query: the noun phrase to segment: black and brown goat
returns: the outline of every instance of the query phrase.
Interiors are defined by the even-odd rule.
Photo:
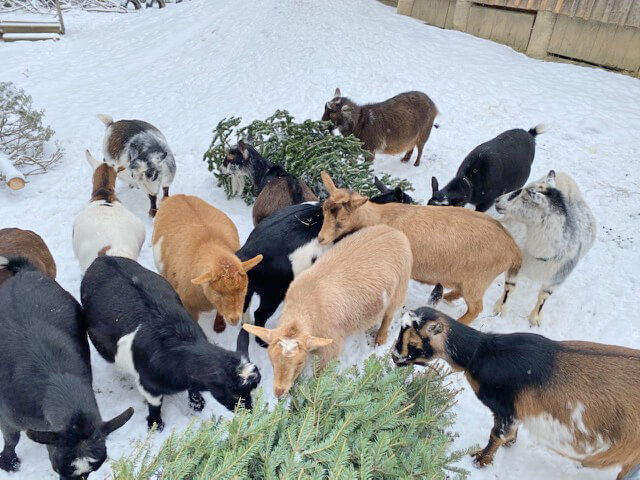
[[[316,196],[302,179],[294,176],[279,165],[275,165],[264,157],[248,142],[240,140],[237,145],[229,150],[221,168],[221,173],[231,176],[234,193],[243,193],[245,178],[249,180],[255,189],[256,193],[256,198],[253,208],[253,221],[254,227],[261,221],[273,213],[285,207],[302,203],[308,201],[318,201]]]
[[[400,366],[411,364],[424,365],[437,358],[445,360],[455,371],[462,371],[480,401],[492,411],[495,422],[486,447],[474,454],[476,464],[481,467],[491,463],[499,446],[509,446],[515,442],[519,425],[523,425],[532,434],[545,442],[559,454],[580,462],[584,467],[597,468],[622,466],[616,480],[632,480],[640,467],[640,350],[582,341],[554,341],[539,335],[527,333],[499,334],[483,333],[460,323],[428,306],[404,314],[401,330],[392,355],[395,363]]]
[[[53,279],[56,277],[56,265],[51,253],[44,241],[39,235],[32,231],[15,228],[5,228],[0,230],[0,256],[7,257],[22,257],[26,259],[34,266],[43,273]],[[0,285],[12,275],[9,270],[5,269],[0,269]]]
[[[339,88],[337,88],[333,99],[325,104],[325,109],[321,120],[330,122],[332,127],[338,129],[343,136],[354,135],[364,144],[364,148],[373,154],[372,162],[376,153],[396,154],[406,152],[401,162],[408,162],[416,146],[417,148],[417,157],[413,166],[419,166],[424,146],[429,137],[438,111],[434,103],[426,94],[416,91],[402,93],[382,102],[362,105],[358,105],[348,98],[342,96]]]

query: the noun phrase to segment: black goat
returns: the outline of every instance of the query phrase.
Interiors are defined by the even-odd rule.
[[[126,258],[103,256],[97,258],[87,270],[81,284],[81,299],[87,318],[89,337],[99,353],[109,362],[114,363],[134,377],[138,389],[148,403],[149,414],[147,420],[150,429],[155,423],[160,431],[164,426],[161,416],[162,396],[188,390],[190,408],[201,412],[205,403],[200,391],[208,391],[223,405],[231,411],[241,399],[247,409],[252,406],[250,393],[260,381],[260,373],[256,367],[239,354],[225,350],[208,342],[203,332],[184,309],[176,292],[163,277]]]
[[[23,257],[0,257],[0,269],[9,271],[11,275],[0,288],[0,365],[0,426],[4,440],[4,447],[0,455],[0,469],[7,471],[17,471],[20,465],[15,449],[24,430],[30,439],[47,446],[52,467],[63,479],[79,479],[98,469],[107,458],[106,437],[127,422],[133,414],[132,407],[110,421],[103,422],[93,392],[89,350],[82,308],[72,296]]]
[[[252,211],[254,226],[276,211],[287,206],[294,205],[308,201],[317,201],[318,199],[303,180],[291,174],[279,165],[275,165],[261,155],[250,143],[240,140],[237,146],[229,150],[221,168],[221,173],[231,176],[232,186],[235,193],[241,193],[244,188],[245,179],[249,179],[255,190],[256,198]]]
[[[370,198],[371,202],[380,204],[391,203],[415,204],[416,203],[413,198],[404,192],[401,187],[395,187],[393,190],[389,188],[380,181],[378,177],[374,177],[374,184],[381,194],[374,197]]]
[[[535,137],[544,132],[544,127],[539,125],[527,131],[520,129],[514,129],[506,131],[494,138],[474,148],[465,158],[459,168],[455,177],[443,188],[439,191],[437,178],[432,176],[432,198],[428,201],[428,205],[440,205],[463,206],[469,203],[476,206],[476,211],[484,212],[490,208],[498,197],[504,194],[521,188],[526,182],[529,176],[535,153]]]
[[[249,308],[254,292],[260,296],[260,304],[254,314],[254,324],[263,327],[284,299],[287,290],[294,277],[311,266],[317,258],[329,249],[332,245],[320,245],[317,238],[323,223],[322,203],[316,202],[307,202],[302,204],[286,207],[276,212],[258,224],[251,233],[242,247],[236,254],[242,262],[254,257],[258,252],[263,255],[263,260],[247,273],[249,281],[245,300],[243,321],[248,323],[250,315]],[[369,200],[375,203],[413,203],[411,197],[403,192],[399,186],[392,191],[376,178],[376,185],[382,193]],[[246,353],[248,348],[248,334],[242,329],[239,334],[237,349]],[[262,340],[256,337],[257,343],[266,348]]]

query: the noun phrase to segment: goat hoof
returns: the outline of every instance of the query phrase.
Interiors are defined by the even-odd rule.
[[[205,401],[200,392],[189,392],[189,400],[188,404],[190,408],[196,412],[201,412],[205,405]]]
[[[414,167],[418,167],[420,165],[420,161],[417,161],[414,163]]]
[[[385,344],[387,340],[387,334],[377,334],[375,338],[375,346],[380,346]]]
[[[21,462],[15,453],[12,455],[7,455],[1,452],[0,457],[0,469],[9,472],[14,472],[18,471],[20,466]]]
[[[504,449],[505,448],[509,448],[513,446],[516,442],[516,438],[512,438],[514,439],[510,440],[503,444]]]
[[[156,428],[157,433],[158,432],[162,432],[164,428],[165,424],[164,423],[161,419],[151,419],[147,416],[148,429],[151,431],[155,424]]]
[[[268,346],[268,344],[262,340],[257,337],[255,339],[257,344],[261,347],[263,348],[267,348]]]
[[[152,216],[152,218],[156,216],[157,210],[158,209],[151,208],[148,213],[151,218]]]
[[[502,305],[495,304],[493,311],[493,315],[497,316],[501,316],[503,313],[503,311],[504,309]]]
[[[536,317],[529,317],[529,321],[530,327],[539,327],[540,325],[540,317]]]
[[[226,328],[226,322],[225,322],[223,317],[222,316],[217,314],[213,324],[213,328],[214,332],[219,333],[223,333]]]
[[[489,455],[486,455],[483,450],[480,450],[471,455],[474,459],[473,462],[476,467],[481,468],[492,463],[493,459],[493,457]]]

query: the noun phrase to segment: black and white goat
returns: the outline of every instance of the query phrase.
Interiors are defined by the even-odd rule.
[[[99,114],[98,117],[106,126],[103,148],[104,161],[115,168],[126,167],[117,175],[120,179],[127,182],[130,186],[139,188],[147,193],[150,203],[149,215],[153,217],[157,211],[157,198],[161,190],[166,198],[169,194],[169,188],[174,178],[176,171],[176,165],[174,157],[165,137],[156,127],[146,122],[138,120],[122,120],[114,122],[111,116]]]
[[[317,259],[333,245],[320,245],[317,238],[323,223],[322,203],[316,202],[307,202],[302,204],[286,207],[276,212],[258,224],[250,234],[243,246],[236,254],[241,261],[245,261],[259,254],[263,256],[262,262],[248,272],[248,287],[245,299],[243,322],[247,323],[250,319],[249,305],[255,292],[260,296],[260,304],[254,313],[254,324],[262,328],[284,299],[287,290],[294,277],[311,266]],[[411,197],[403,192],[399,186],[392,190],[377,180],[376,185],[382,194],[371,198],[373,203],[389,203],[393,202],[412,203]],[[248,334],[242,329],[238,338],[238,351],[248,351]],[[257,343],[266,348],[264,342],[256,337]]]
[[[544,127],[539,125],[527,131],[522,129],[514,129],[506,131],[494,138],[474,148],[465,158],[459,168],[456,175],[446,186],[439,190],[437,178],[432,176],[432,198],[428,201],[428,205],[440,205],[463,206],[469,203],[476,206],[476,211],[486,211],[492,206],[496,198],[503,194],[510,192],[522,187],[528,179],[535,153],[535,137],[544,132]]]
[[[206,403],[200,391],[209,391],[226,409],[233,410],[240,399],[246,408],[252,408],[251,392],[260,382],[259,368],[237,353],[225,350],[208,342],[203,332],[184,309],[176,292],[163,277],[126,258],[103,256],[97,258],[87,270],[81,284],[81,299],[86,314],[89,336],[96,349],[108,362],[117,364],[120,368],[133,376],[138,389],[148,403],[149,414],[147,420],[150,429],[155,423],[160,431],[164,425],[161,414],[163,396],[188,390],[190,408],[200,412]]]
[[[576,183],[568,174],[551,170],[546,177],[531,183],[524,188],[502,196],[496,202],[496,211],[504,215],[503,219],[525,224],[526,230],[524,245],[520,245],[523,256],[523,264],[519,273],[541,284],[538,300],[529,317],[530,325],[540,325],[542,307],[554,290],[563,283],[594,243],[596,232],[596,221],[589,207],[584,200]],[[502,314],[510,291],[515,288],[515,278],[506,276],[504,292],[494,307],[494,314]]]
[[[591,468],[622,467],[617,480],[637,480],[640,472],[640,410],[637,403],[640,398],[640,350],[581,341],[554,341],[539,335],[527,333],[497,334],[481,332],[467,326],[430,307],[423,307],[403,315],[401,329],[392,354],[394,362],[399,366],[411,364],[424,365],[435,359],[445,360],[453,370],[463,372],[479,400],[493,412],[494,424],[486,447],[474,454],[476,464],[481,467],[492,463],[496,451],[502,446],[508,447],[516,441],[518,428],[521,424],[528,432],[560,454]]]
[[[309,201],[319,200],[302,179],[294,176],[278,165],[273,164],[261,155],[250,143],[240,140],[237,145],[229,150],[220,170],[222,174],[230,175],[234,193],[242,193],[247,179],[256,191],[256,199],[252,210],[254,226],[279,209]]]
[[[21,463],[15,451],[23,430],[31,440],[47,446],[52,467],[61,479],[84,479],[89,473],[98,469],[107,458],[106,437],[128,421],[133,413],[132,407],[107,422],[103,422],[92,388],[92,375],[89,350],[82,308],[72,296],[23,257],[0,257],[0,268],[10,272],[11,276],[0,288],[0,401],[0,426],[4,440],[4,447],[0,455],[0,469],[7,471],[17,471]]]

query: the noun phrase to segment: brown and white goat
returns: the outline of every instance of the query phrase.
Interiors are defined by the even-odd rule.
[[[117,169],[104,162],[98,162],[87,149],[85,155],[88,162],[93,170],[93,187],[90,202],[77,216],[74,221],[72,235],[72,243],[74,252],[79,261],[81,269],[83,273],[99,255],[105,254],[137,260],[146,235],[146,230],[143,222],[120,202],[115,193],[116,176],[124,167]]]
[[[39,270],[55,280],[56,275],[56,265],[51,253],[44,241],[39,235],[32,231],[15,228],[5,228],[0,230],[0,257],[24,257]],[[6,269],[0,269],[0,285],[13,274]]]
[[[419,166],[424,146],[430,135],[434,120],[438,112],[436,106],[426,94],[416,91],[402,93],[382,102],[371,104],[359,105],[347,98],[341,96],[340,88],[336,88],[333,99],[325,104],[325,109],[322,120],[330,122],[332,127],[338,129],[342,135],[346,136],[352,134],[364,144],[364,148],[372,153],[374,158],[376,153],[396,154],[406,152],[401,162],[408,162],[416,146],[417,148],[417,157],[413,166]]]
[[[476,331],[429,307],[423,307],[403,315],[402,328],[392,354],[394,362],[400,366],[411,364],[424,365],[436,358],[444,359],[455,371],[462,371],[480,401],[493,412],[494,424],[486,447],[474,454],[476,464],[480,467],[492,463],[497,448],[515,443],[519,425],[562,455],[577,461],[590,468],[622,467],[616,479],[632,480],[640,467],[640,350],[582,341],[554,341],[542,336],[528,333],[496,334]]]
[[[193,319],[197,321],[200,313],[215,309],[217,313],[214,329],[218,332],[224,330],[225,324],[222,318],[234,325],[238,323],[242,315],[248,280],[246,272],[258,264],[262,259],[262,254],[243,262],[234,254],[241,248],[236,227],[228,216],[196,196],[176,195],[163,200],[155,219],[152,243],[155,263],[158,270],[176,290],[184,306]]]
[[[459,320],[468,325],[483,309],[483,294],[497,276],[506,271],[508,279],[514,277],[520,269],[522,258],[520,250],[510,235],[500,223],[485,214],[458,207],[423,206],[393,203],[377,205],[355,191],[337,188],[327,173],[322,171],[322,179],[330,195],[323,205],[324,222],[318,237],[320,245],[329,243],[363,227],[379,224],[386,224],[403,232],[408,237],[413,253],[413,268],[411,278],[420,282],[431,284],[441,283],[445,288],[454,289],[445,295],[445,299],[450,301],[462,297],[467,305],[467,311]]]
[[[268,343],[268,352],[274,371],[274,394],[281,399],[287,393],[305,366],[309,352],[317,350],[321,368],[340,354],[345,337],[371,328],[381,321],[375,340],[376,346],[386,343],[388,328],[395,312],[403,303],[406,295],[412,264],[411,248],[405,234],[386,226],[379,225],[363,229],[347,237],[318,259],[312,267],[299,274],[290,285],[284,300],[284,310],[275,329],[268,329],[244,323],[243,328]]]

